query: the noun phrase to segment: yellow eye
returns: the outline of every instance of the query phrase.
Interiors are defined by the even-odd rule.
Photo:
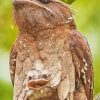
[[[50,0],[39,0],[41,3],[48,4],[50,3]]]

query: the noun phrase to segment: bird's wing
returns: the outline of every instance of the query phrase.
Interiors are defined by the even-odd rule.
[[[88,44],[86,38],[83,37],[79,32],[74,30],[75,31],[72,31],[71,39],[70,44],[70,48],[73,60],[75,67],[75,92],[74,96],[75,100],[93,100],[93,72],[92,61],[91,52]]]
[[[10,53],[10,62],[9,60],[10,68],[10,74],[13,85],[14,85],[14,79],[16,66],[16,61],[17,53],[15,47],[15,45],[13,45],[13,46]]]

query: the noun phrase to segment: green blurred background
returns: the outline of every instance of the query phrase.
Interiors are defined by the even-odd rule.
[[[89,42],[92,52],[93,57],[94,71],[94,95],[95,95],[100,92],[100,67],[99,69],[100,63],[100,43],[100,8],[100,0],[77,0],[72,4],[71,5],[71,9],[72,9],[77,26],[78,30],[83,33],[84,36],[86,36]],[[12,91],[12,86],[9,73],[9,53],[12,45],[15,40],[17,34],[16,29],[13,22],[12,11],[12,1],[10,0],[0,0],[0,100],[12,100],[13,90]],[[65,1],[67,0],[62,0]]]

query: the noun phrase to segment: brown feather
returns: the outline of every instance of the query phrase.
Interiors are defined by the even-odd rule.
[[[87,97],[87,100],[93,100],[93,70],[91,53],[89,46],[86,39],[77,31],[72,31],[73,33],[72,32],[72,37],[70,45],[71,51],[72,51],[73,61],[75,65],[76,69],[76,87],[78,83],[78,88],[76,88],[75,95],[77,94],[78,95],[77,91],[78,92],[79,91],[80,93],[80,89],[82,85],[84,91],[84,95],[88,96]]]

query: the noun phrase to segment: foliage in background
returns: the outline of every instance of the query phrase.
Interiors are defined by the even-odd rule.
[[[70,4],[71,4],[76,0],[61,0],[64,2]]]
[[[7,1],[1,0],[0,1],[0,47],[4,49],[9,50],[12,44],[15,39],[16,36],[15,29],[13,29],[13,21],[12,12],[12,8],[11,4],[12,4],[11,0],[5,0]]]
[[[12,100],[13,93],[11,92],[13,92],[12,87],[13,86],[9,83],[4,82],[6,81],[0,81],[0,100]]]
[[[99,75],[100,71],[100,60],[99,62],[100,55],[99,51],[100,47],[99,45],[100,41],[99,37],[100,37],[100,19],[100,0],[62,0],[65,2],[70,3],[68,4],[72,3],[71,8],[72,9],[76,24],[77,24],[78,30],[82,32],[88,39],[93,55],[94,67],[94,85],[95,89],[94,90],[94,94],[98,94],[96,93],[100,92],[100,79]],[[15,40],[16,35],[17,35],[15,26],[13,22],[12,11],[12,1],[10,0],[0,0],[0,49],[1,49],[6,52],[10,50],[11,46]],[[12,100],[12,89],[11,85],[3,81],[2,83],[0,79],[0,100]],[[74,1],[76,2],[73,2]]]

